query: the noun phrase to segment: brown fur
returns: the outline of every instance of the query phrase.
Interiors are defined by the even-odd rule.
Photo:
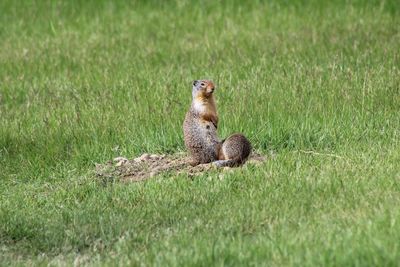
[[[219,151],[218,159],[223,161],[219,161],[222,166],[227,166],[232,167],[241,165],[245,163],[250,154],[252,149],[251,144],[243,134],[237,133],[233,134],[223,141]]]
[[[205,96],[199,96],[194,99],[193,102],[197,102],[200,105],[204,106],[205,110],[204,112],[200,112],[200,118],[206,122],[212,122],[216,128],[218,123],[218,119],[215,102],[213,95],[211,95],[207,97]]]

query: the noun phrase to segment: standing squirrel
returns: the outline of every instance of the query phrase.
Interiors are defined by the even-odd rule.
[[[217,133],[218,117],[213,93],[215,89],[213,82],[209,80],[193,80],[192,97],[192,103],[190,108],[186,115],[183,125],[184,137],[185,145],[191,155],[192,159],[191,165],[195,166],[199,164],[214,162],[212,163],[219,167],[234,167],[243,164],[247,159],[251,152],[251,144],[244,135],[237,133],[230,136],[226,139],[221,141],[218,138]]]

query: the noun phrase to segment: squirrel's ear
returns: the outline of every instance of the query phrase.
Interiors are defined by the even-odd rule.
[[[198,80],[194,80],[192,84],[194,85],[192,86],[196,86],[198,82]]]

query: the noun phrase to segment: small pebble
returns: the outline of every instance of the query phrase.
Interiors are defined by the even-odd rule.
[[[141,156],[140,157],[141,160],[144,161],[149,159],[150,157],[150,155],[146,153]]]
[[[123,157],[117,157],[112,160],[115,162],[117,162],[116,165],[118,167],[123,165],[124,164],[128,162],[128,159],[127,159]]]
[[[118,161],[120,162],[117,162],[115,166],[119,167],[126,163],[127,162],[122,161]]]
[[[142,162],[147,160],[150,159],[150,155],[146,153],[144,154],[141,155],[141,156],[134,159],[134,162],[139,163],[137,162]]]
[[[114,162],[127,161],[129,160],[123,157],[117,157],[113,159]]]

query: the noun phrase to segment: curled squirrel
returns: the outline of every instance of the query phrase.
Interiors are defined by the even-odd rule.
[[[209,80],[193,80],[192,97],[192,103],[190,108],[186,115],[183,126],[185,146],[190,153],[192,158],[191,166],[195,166],[199,164],[214,162],[212,163],[219,167],[234,167],[243,164],[247,159],[251,152],[251,145],[245,136],[239,133],[234,134],[221,141],[218,138],[217,133],[218,117],[213,93],[215,89],[214,83]]]

